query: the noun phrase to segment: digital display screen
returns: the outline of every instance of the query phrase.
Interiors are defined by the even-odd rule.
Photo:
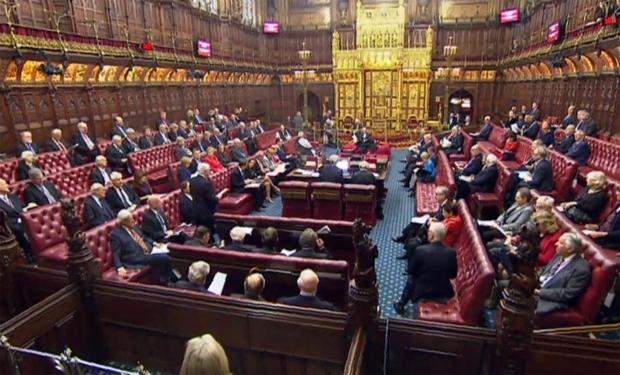
[[[500,23],[504,24],[509,23],[519,22],[520,20],[520,12],[519,8],[514,7],[516,8],[511,8],[505,9],[500,12]]]
[[[265,21],[263,27],[263,32],[266,34],[278,34],[280,31],[280,23],[275,21]]]
[[[196,52],[198,56],[203,57],[211,57],[211,44],[210,42],[205,40],[199,39],[196,44]]]
[[[548,42],[550,43],[554,43],[560,40],[562,32],[561,22],[557,21],[550,25],[548,29]]]

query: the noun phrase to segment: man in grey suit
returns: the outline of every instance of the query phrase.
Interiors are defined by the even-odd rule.
[[[524,187],[519,189],[515,195],[515,203],[511,206],[501,215],[495,220],[496,227],[482,227],[480,232],[485,243],[504,237],[499,228],[504,232],[518,233],[523,225],[529,220],[533,212],[533,208],[531,204],[532,196],[531,191],[527,188]]]
[[[581,240],[575,233],[565,233],[559,239],[557,243],[557,254],[542,271],[540,277],[540,289],[536,289],[534,293],[538,298],[536,314],[546,314],[551,312],[568,308],[574,305],[579,297],[589,284],[591,273],[590,264],[581,256],[582,244]]]

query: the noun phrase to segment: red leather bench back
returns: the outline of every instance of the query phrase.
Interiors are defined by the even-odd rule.
[[[590,137],[587,137],[590,148],[590,155],[587,162],[587,165],[595,169],[603,171],[608,176],[616,179],[620,178],[620,163],[618,162],[620,159],[620,146],[609,142]]]
[[[339,220],[343,219],[342,204],[342,185],[337,183],[321,182],[311,182],[313,209],[313,217],[316,219]]]
[[[102,273],[104,273],[114,266],[113,255],[110,247],[109,240],[109,234],[118,224],[118,220],[114,220],[104,224],[93,228],[85,233],[86,240],[86,244],[93,254],[100,262]]]
[[[90,176],[95,167],[94,162],[77,167],[71,168],[60,173],[48,177],[65,196],[72,197],[89,192],[91,183]]]
[[[297,152],[297,141],[299,137],[295,135],[294,137],[283,143],[283,148],[287,155],[294,154],[298,153]]]
[[[176,162],[169,165],[168,166],[168,179],[171,183],[171,186],[173,190],[179,189],[180,187],[180,183],[178,175],[178,172],[181,164],[180,162]]]
[[[376,190],[376,186],[371,185],[346,184],[343,186],[344,192],[344,203],[345,207],[344,214],[344,220],[354,221],[359,218],[363,220],[365,224],[373,225],[377,222],[376,211],[377,197]]]
[[[554,187],[562,201],[568,200],[572,192],[572,188],[573,182],[578,172],[579,164],[573,160],[556,151],[550,151],[550,158],[552,166],[554,181]]]
[[[37,157],[37,162],[41,168],[45,175],[50,175],[66,171],[66,170],[71,169],[71,165],[69,160],[66,154],[60,150],[56,152],[50,152],[39,154]]]
[[[463,220],[463,226],[457,242],[457,248],[458,272],[457,277],[454,282],[455,292],[458,298],[460,315],[466,324],[477,325],[481,315],[485,300],[489,295],[495,275],[493,266],[489,259],[485,248],[473,218],[468,209],[464,201],[460,200],[458,203],[458,208],[459,214]]]
[[[260,150],[264,150],[273,145],[276,143],[278,129],[272,129],[274,130],[269,130],[257,135],[255,139],[257,145]]]
[[[515,156],[516,161],[520,164],[524,163],[531,158],[532,154],[532,142],[529,138],[523,137],[519,137],[518,141],[519,145],[517,150]]]
[[[174,228],[182,223],[179,204],[179,199],[182,194],[180,190],[176,190],[162,197],[162,205],[167,218],[168,218],[170,227]]]
[[[16,182],[16,172],[19,160],[15,158],[11,158],[0,162],[0,178],[4,179],[7,183],[12,184]]]
[[[310,185],[308,182],[300,181],[284,181],[279,184],[281,191],[283,209],[282,214],[283,217],[298,217],[307,218],[312,217],[312,208],[310,194]]]
[[[149,149],[136,152],[129,154],[128,159],[133,172],[142,169],[148,174],[166,169],[168,165],[176,162],[174,152],[175,144],[169,144],[154,147]]]
[[[50,205],[35,208],[23,213],[23,223],[31,243],[33,251],[37,254],[64,241],[67,235],[67,231],[62,222],[62,211],[60,203],[58,202]]]
[[[440,150],[438,154],[438,160],[436,180],[436,186],[447,186],[450,190],[451,194],[454,194],[456,190],[456,182],[450,164],[449,159],[447,155],[444,151]]]
[[[465,131],[461,130],[461,135],[462,133],[464,139],[463,148],[464,159],[468,160],[472,157],[470,151],[473,144],[473,139],[470,134]]]
[[[505,142],[505,137],[506,129],[498,125],[493,124],[493,127],[491,133],[489,137],[489,141],[495,145],[497,147],[501,149],[503,146]]]

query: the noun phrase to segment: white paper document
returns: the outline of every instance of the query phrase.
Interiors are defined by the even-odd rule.
[[[281,250],[281,254],[288,256],[290,256],[296,252],[296,250],[295,249],[291,250],[283,249]]]
[[[218,295],[222,295],[222,291],[223,291],[227,276],[227,274],[221,272],[217,272],[214,277],[209,287],[208,288],[208,292]]]
[[[459,175],[459,180],[461,180],[467,182],[471,182],[472,180],[472,178],[468,176],[465,176],[461,175],[460,177]]]
[[[251,235],[253,228],[251,227],[239,227],[243,232],[246,236]]]
[[[497,223],[493,220],[477,220],[478,224],[478,225],[487,227],[496,228],[498,227]]]
[[[162,254],[168,254],[169,252],[169,251],[166,244],[162,244],[158,246],[153,246],[151,253],[151,255]]]
[[[330,226],[326,225],[317,230],[317,234],[327,234],[331,232]]]
[[[419,224],[423,225],[426,224],[430,217],[427,213],[426,215],[422,216],[416,216],[411,219],[411,222],[415,224]]]
[[[532,176],[530,172],[526,171],[521,171],[517,172],[519,178],[524,181],[527,182],[531,181],[532,180]]]

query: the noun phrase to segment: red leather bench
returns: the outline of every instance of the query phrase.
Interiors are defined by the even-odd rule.
[[[153,147],[149,149],[128,154],[129,165],[134,172],[140,169],[144,170],[150,183],[152,188],[155,193],[164,193],[171,190],[168,178],[168,165],[176,162],[174,151],[176,145],[172,144]]]
[[[503,210],[504,200],[511,174],[510,170],[501,166],[498,162],[498,177],[493,192],[489,193],[483,192],[478,192],[471,194],[468,198],[468,202],[470,210],[476,213],[476,217],[480,217],[481,212],[484,208],[497,207],[501,210]]]
[[[90,176],[95,167],[95,163],[90,163],[75,167],[56,174],[48,176],[47,178],[54,183],[59,190],[67,197],[74,197],[82,194],[89,193],[91,183]]]
[[[268,281],[264,296],[269,300],[275,300],[280,297],[298,294],[296,279],[302,270],[309,268],[321,275],[321,281],[318,291],[319,297],[326,299],[340,307],[346,306],[349,279],[347,262],[342,260],[331,260],[302,258],[268,254],[241,252],[209,247],[170,244],[169,248],[174,267],[185,272],[192,262],[200,260],[206,261],[211,267],[211,273],[222,272],[228,274],[223,294],[228,295],[236,293],[243,294],[243,281],[251,269],[258,269]]]
[[[596,323],[598,314],[606,296],[612,285],[620,266],[616,251],[607,250],[603,249],[582,233],[580,227],[571,222],[564,214],[554,209],[554,213],[562,230],[580,234],[584,248],[582,254],[591,266],[591,276],[590,283],[578,299],[576,305],[573,307],[536,317],[535,323],[538,328],[554,328],[558,327],[587,325]]]
[[[579,172],[580,178],[585,181],[585,177],[590,171],[597,170],[604,172],[610,181],[615,184],[620,184],[620,145],[619,145],[587,136],[587,140],[590,147],[590,154],[586,166],[579,166]]]
[[[416,184],[416,214],[419,216],[435,213],[439,208],[435,196],[435,191],[437,186],[444,186],[449,188],[451,194],[454,194],[456,189],[456,182],[447,154],[441,149],[438,154],[438,159],[437,172],[435,182],[422,182],[418,181]]]
[[[297,154],[297,142],[299,137],[297,136],[293,136],[293,137],[283,143],[283,148],[287,155],[296,154]]]
[[[485,299],[489,296],[495,275],[493,266],[489,259],[476,225],[464,201],[460,200],[458,204],[459,215],[463,218],[463,228],[456,243],[458,270],[457,276],[453,283],[455,296],[445,303],[430,301],[418,303],[419,319],[455,324],[478,326],[483,308]]]
[[[351,272],[355,261],[355,252],[352,240],[352,234],[353,222],[349,221],[333,220],[325,220],[298,218],[262,216],[232,215],[228,214],[216,213],[215,217],[215,221],[216,232],[223,238],[228,239],[230,229],[234,226],[242,226],[251,227],[255,229],[264,229],[271,226],[276,228],[280,233],[280,245],[288,249],[292,249],[299,248],[298,239],[300,233],[308,227],[317,231],[325,226],[329,227],[331,233],[323,234],[319,234],[320,238],[324,240],[326,248],[332,253],[334,259],[345,260],[349,263]],[[261,242],[260,235],[246,238],[249,244],[260,246]]]
[[[178,172],[181,164],[180,162],[176,162],[169,165],[168,166],[167,170],[169,183],[172,190],[176,190],[180,188],[180,183],[178,175]]]
[[[283,181],[278,186],[281,190],[282,203],[283,207],[282,214],[283,217],[289,217],[312,218],[312,207],[310,189],[310,183],[303,181]]]
[[[44,174],[48,176],[54,174],[63,172],[69,169],[71,169],[71,165],[69,159],[65,153],[61,151],[53,152],[42,153],[37,155],[37,162]]]
[[[567,201],[569,200],[573,193],[573,184],[578,172],[579,164],[573,160],[556,151],[551,151],[549,155],[552,165],[554,181],[554,190],[550,192],[544,192],[536,190],[532,190],[535,197],[542,195],[548,195],[553,197],[557,203]]]
[[[16,182],[16,174],[17,168],[19,161],[17,158],[11,158],[0,162],[0,178],[4,179],[7,183],[12,184]]]
[[[500,164],[509,169],[516,169],[520,167],[527,161],[532,157],[532,142],[529,138],[523,137],[519,137],[518,142],[519,146],[515,154],[515,160],[501,160],[501,156],[499,157],[500,161],[499,160]]]
[[[311,182],[312,193],[313,213],[313,219],[341,220],[343,218],[342,201],[342,185],[337,183],[321,182]]]
[[[498,149],[502,149],[505,142],[505,135],[507,130],[499,125],[493,124],[491,133],[487,141],[480,141],[477,143],[485,153],[495,152]]]
[[[262,133],[255,136],[255,141],[257,146],[259,150],[264,150],[275,144],[276,144],[277,136],[278,129],[274,129],[272,130],[268,130]]]
[[[363,220],[365,224],[372,225],[376,224],[377,218],[376,214],[377,198],[376,186],[370,185],[344,184],[344,220],[353,221],[359,218]]]
[[[244,193],[237,194],[235,193],[226,193],[220,200],[217,208],[217,212],[242,215],[248,214],[254,210],[255,205],[255,201],[252,194]],[[231,176],[233,171],[237,168],[237,164],[234,163],[227,168],[216,173],[211,176],[211,179],[215,187],[218,192],[226,188],[231,188]]]
[[[458,162],[464,162],[468,161],[471,157],[471,153],[470,152],[473,145],[473,139],[471,135],[465,131],[461,130],[461,134],[464,138],[463,145],[461,153],[453,154],[449,154],[448,157],[451,163]],[[433,135],[433,144],[436,148],[440,148],[440,139],[449,134],[450,133],[444,133],[439,136],[437,135]]]

